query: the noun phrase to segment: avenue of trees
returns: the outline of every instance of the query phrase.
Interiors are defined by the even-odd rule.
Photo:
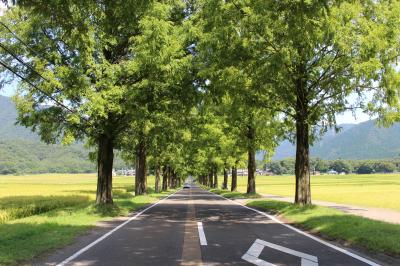
[[[238,1],[204,0],[124,0],[79,1],[71,0],[19,0],[0,20],[0,72],[3,85],[15,78],[20,79],[18,95],[14,97],[19,112],[18,123],[38,132],[46,143],[84,141],[97,151],[90,156],[97,162],[98,175],[96,203],[112,203],[112,173],[114,154],[116,150],[137,168],[134,184],[136,195],[147,193],[147,176],[150,168],[155,171],[157,191],[177,186],[189,174],[196,176],[202,185],[227,188],[228,172],[232,177],[231,191],[236,189],[236,168],[248,168],[247,193],[256,193],[256,150],[266,150],[266,156],[271,156],[278,142],[286,138],[296,143],[294,170],[296,180],[295,203],[311,204],[310,174],[313,169],[310,163],[310,144],[330,127],[336,127],[336,115],[355,108],[379,115],[383,123],[389,124],[399,120],[399,69],[396,64],[400,54],[400,1],[369,0],[351,1],[284,0],[280,1],[260,0]],[[357,102],[349,102],[349,96],[357,96]],[[218,174],[223,174],[223,180],[218,180]]]

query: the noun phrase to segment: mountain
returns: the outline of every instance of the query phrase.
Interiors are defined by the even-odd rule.
[[[329,130],[323,137],[312,146],[310,150],[311,156],[326,159],[380,159],[397,157],[400,153],[400,124],[397,123],[388,128],[378,127],[374,121],[368,121],[358,124],[345,124],[339,125],[342,129],[338,134],[333,130]],[[282,141],[277,149],[273,159],[278,160],[289,157],[295,157],[295,146],[291,143],[287,141]]]
[[[15,125],[17,114],[17,112],[14,104],[10,98],[0,95],[0,140],[9,139],[22,139],[39,140],[39,137],[28,129],[20,126]]]
[[[15,125],[17,114],[15,106],[11,99],[0,95],[0,174],[44,173],[49,172],[69,173],[74,172],[95,172],[95,166],[88,158],[88,150],[85,149],[82,144],[74,144],[70,146],[54,145],[48,145],[40,141],[39,136],[30,130],[21,126]]]

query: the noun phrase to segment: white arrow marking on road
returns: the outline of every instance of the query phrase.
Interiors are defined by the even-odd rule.
[[[257,239],[246,253],[242,257],[242,259],[247,261],[255,265],[260,266],[275,266],[275,264],[270,263],[259,258],[258,258],[265,246],[273,249],[278,250],[284,253],[290,254],[301,258],[301,266],[318,266],[318,258],[314,256],[304,253],[297,251],[281,246],[272,243]]]
[[[202,222],[197,222],[198,230],[200,241],[200,245],[205,246],[203,245],[207,245],[207,241],[205,235]]]

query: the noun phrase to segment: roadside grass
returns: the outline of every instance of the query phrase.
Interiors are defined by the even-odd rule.
[[[345,214],[339,211],[325,207],[317,206],[312,206],[304,207],[289,203],[271,200],[257,200],[246,203],[248,206],[274,214],[280,215],[294,225],[320,235],[329,240],[336,240],[343,241],[347,244],[365,248],[371,251],[383,253],[396,256],[400,255],[400,243],[399,239],[400,233],[400,225],[387,223],[373,220],[353,215]]]
[[[344,204],[391,209],[400,211],[400,173],[394,174],[380,174],[358,175],[354,174],[346,175],[329,175],[311,176],[311,192],[313,200],[319,200]],[[256,176],[256,187],[257,193],[293,197],[295,193],[295,180],[294,176]],[[243,176],[238,176],[238,192],[245,192],[247,184],[247,177]]]
[[[259,198],[262,196],[258,194],[250,194],[239,192],[236,191],[232,192],[228,190],[216,189],[210,189],[209,191],[216,194],[220,195],[226,198],[233,199],[241,199],[245,198],[248,199]]]
[[[0,265],[20,265],[39,256],[44,253],[66,245],[72,242],[75,237],[93,227],[99,221],[106,221],[118,216],[127,215],[132,211],[150,204],[171,193],[171,191],[156,194],[150,186],[154,186],[154,177],[148,177],[149,194],[135,197],[132,192],[133,182],[133,177],[115,177],[113,193],[115,205],[98,207],[94,203],[96,187],[96,175],[51,175],[40,175],[18,176],[0,176]],[[17,191],[13,197],[10,191]],[[4,187],[9,188],[8,192]]]

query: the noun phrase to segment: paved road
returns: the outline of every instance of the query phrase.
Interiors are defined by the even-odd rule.
[[[61,265],[196,265],[298,265],[306,266],[327,265],[377,265],[370,261],[351,253],[346,254],[327,243],[309,236],[301,232],[280,223],[272,217],[240,205],[236,203],[198,188],[182,189],[176,193],[132,219],[100,241],[95,242],[84,250],[74,250],[56,263],[64,261]]]

